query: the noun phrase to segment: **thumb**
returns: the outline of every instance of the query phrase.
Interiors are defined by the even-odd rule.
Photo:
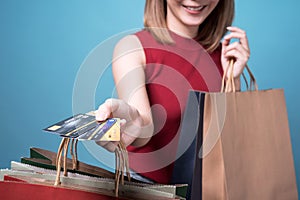
[[[114,99],[110,98],[112,99],[107,99],[104,103],[99,106],[97,112],[96,110],[95,116],[97,121],[103,121],[112,116],[113,112],[115,112],[119,107],[119,103],[117,99]]]

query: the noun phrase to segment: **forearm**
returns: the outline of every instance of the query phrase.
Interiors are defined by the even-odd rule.
[[[145,55],[141,44],[137,36],[132,35],[124,37],[116,46],[114,53],[112,67],[114,79],[119,99],[119,106],[117,112],[112,113],[116,116],[126,120],[126,122],[121,129],[122,133],[122,140],[126,145],[143,146],[149,141],[153,134],[153,125],[151,112],[151,108],[146,87],[145,70],[144,72],[145,60]]]

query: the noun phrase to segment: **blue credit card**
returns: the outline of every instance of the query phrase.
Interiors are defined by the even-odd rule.
[[[75,138],[81,135],[97,126],[97,121],[96,121],[94,116],[89,115],[85,114],[78,114],[76,115],[71,117],[54,124],[42,130],[49,132],[65,137],[70,137]]]
[[[84,134],[79,136],[78,139],[83,140],[91,140],[98,141],[102,138],[104,134],[108,132],[118,120],[119,119],[114,118],[110,118],[103,122],[101,122],[98,124],[92,129],[88,131]]]

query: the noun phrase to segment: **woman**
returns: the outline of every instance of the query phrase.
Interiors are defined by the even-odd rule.
[[[175,159],[176,147],[182,114],[185,108],[186,100],[189,90],[220,91],[222,73],[228,65],[230,59],[234,59],[234,75],[236,87],[240,87],[240,75],[249,58],[250,53],[246,33],[237,27],[231,27],[234,13],[234,0],[146,0],[144,19],[145,29],[134,34],[124,37],[115,47],[113,63],[113,74],[119,99],[109,99],[97,109],[96,120],[102,121],[110,117],[117,117],[124,119],[121,129],[121,140],[128,148],[130,160],[130,168],[149,180],[160,183],[169,183],[172,175],[172,164]],[[110,151],[114,151],[116,146],[115,142],[97,143]],[[239,40],[237,42],[229,43],[234,38]],[[224,36],[228,30],[230,33]]]

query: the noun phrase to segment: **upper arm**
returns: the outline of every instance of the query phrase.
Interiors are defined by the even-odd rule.
[[[137,109],[140,114],[143,118],[144,122],[148,124],[152,122],[152,118],[151,114],[149,101],[145,85],[145,74],[144,70],[145,62],[145,56],[143,48],[137,36],[133,35],[129,35],[120,40],[116,46],[114,51],[112,67],[113,67],[113,74],[115,83],[119,98],[122,99],[130,105]]]

